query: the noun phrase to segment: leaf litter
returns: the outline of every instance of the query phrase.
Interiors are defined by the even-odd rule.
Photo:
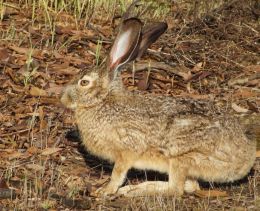
[[[71,142],[66,135],[68,131],[75,129],[73,114],[62,107],[59,100],[60,93],[65,86],[73,81],[86,70],[95,68],[98,56],[102,61],[106,56],[106,51],[110,48],[115,32],[113,23],[109,23],[101,19],[93,19],[93,23],[86,27],[80,21],[77,26],[72,15],[61,12],[57,18],[58,23],[55,29],[55,45],[50,45],[52,37],[50,30],[43,27],[44,21],[43,14],[39,11],[39,21],[32,26],[29,24],[31,16],[20,10],[18,5],[14,4],[14,8],[7,7],[3,14],[0,33],[5,39],[0,40],[0,113],[0,206],[26,208],[41,207],[50,200],[52,208],[57,209],[73,208],[77,209],[118,208],[142,208],[144,202],[138,198],[128,201],[121,198],[110,202],[96,201],[88,194],[108,181],[113,166],[88,154],[77,141]],[[260,98],[259,29],[252,0],[247,6],[234,0],[232,6],[222,8],[208,16],[199,18],[187,13],[187,5],[183,3],[172,4],[171,11],[179,14],[173,18],[170,14],[166,19],[170,26],[166,34],[154,44],[142,60],[136,63],[134,76],[130,65],[122,74],[123,83],[130,90],[140,90],[145,93],[151,92],[157,94],[191,97],[197,99],[208,99],[213,97],[217,101],[230,102],[235,113],[259,113]],[[259,205],[260,181],[260,154],[257,150],[254,172],[250,174],[246,181],[238,185],[228,184],[223,186],[202,184],[204,189],[194,195],[185,195],[182,200],[177,202],[176,209],[200,207],[204,205],[215,209],[241,207],[257,209]],[[165,176],[151,172],[145,173],[131,170],[128,179],[128,183],[138,183],[146,179],[165,179]],[[95,54],[100,39],[103,39],[100,55]],[[146,199],[150,205],[158,208],[159,204],[153,204],[152,199]],[[9,34],[12,26],[17,30],[15,35]],[[167,200],[162,199],[168,208]]]

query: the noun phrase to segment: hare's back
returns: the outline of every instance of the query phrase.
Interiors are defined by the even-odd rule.
[[[127,106],[135,108],[139,112],[147,113],[148,111],[152,115],[162,115],[171,116],[186,115],[191,116],[189,115],[208,116],[214,116],[221,113],[220,109],[213,101],[209,100],[197,100],[189,98],[174,97],[168,96],[149,94],[144,95],[139,93],[140,94],[129,94],[127,101]]]

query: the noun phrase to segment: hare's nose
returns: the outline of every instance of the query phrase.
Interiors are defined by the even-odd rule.
[[[66,87],[63,91],[63,93],[61,97],[61,103],[68,108],[72,108],[72,110],[75,106],[77,99],[77,92],[75,88],[75,86],[70,86]]]

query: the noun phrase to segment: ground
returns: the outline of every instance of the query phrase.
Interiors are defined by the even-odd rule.
[[[89,210],[125,210],[256,210],[260,208],[260,158],[257,158],[254,166],[248,177],[236,183],[220,185],[200,182],[204,190],[193,194],[186,194],[181,198],[159,196],[130,199],[121,197],[111,200],[98,200],[89,193],[109,181],[112,165],[89,154],[83,149],[78,138],[72,112],[65,109],[59,100],[63,87],[74,81],[82,72],[90,70],[104,61],[117,30],[121,15],[129,1],[97,1],[93,4],[78,0],[68,1],[0,1],[0,112],[0,210]],[[213,99],[218,103],[227,102],[231,104],[234,112],[242,114],[259,114],[260,96],[259,23],[260,7],[259,2],[254,0],[242,1],[233,0],[225,1],[171,1],[150,1],[140,19],[148,25],[155,21],[167,21],[168,30],[148,51],[142,60],[135,63],[153,67],[149,69],[137,68],[134,76],[129,68],[123,72],[122,78],[126,87],[130,90],[138,90],[176,97],[185,96],[197,99]],[[167,180],[166,175],[160,175],[155,172],[142,172],[133,170],[128,174],[127,183],[135,184],[145,180]]]

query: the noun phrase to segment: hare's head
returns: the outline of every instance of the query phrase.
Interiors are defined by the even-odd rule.
[[[128,18],[122,22],[119,32],[117,36],[111,49],[106,67],[103,67],[85,74],[82,78],[78,80],[77,84],[69,86],[66,88],[62,96],[61,101],[67,108],[75,109],[79,104],[88,106],[99,102],[106,97],[110,90],[110,86],[119,71],[123,65],[138,58],[142,56],[145,51],[167,28],[167,23],[160,23],[154,24],[150,27],[145,29],[142,28],[142,24],[140,20],[136,18]]]
[[[63,94],[61,98],[61,101],[67,108],[74,109],[78,106],[79,103],[87,105],[93,103],[98,100],[107,93],[107,86],[106,80],[104,77],[100,77],[98,71],[93,71],[86,74],[78,80],[76,84],[70,85],[65,88],[63,92]]]

